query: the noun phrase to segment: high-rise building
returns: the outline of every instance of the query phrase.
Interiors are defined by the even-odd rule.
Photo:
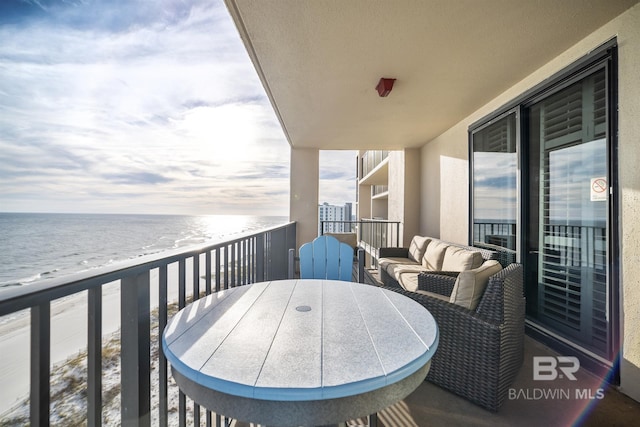
[[[352,231],[352,224],[348,223],[348,221],[352,221],[352,203],[346,203],[343,206],[331,205],[325,202],[319,206],[319,231],[319,235],[325,232],[348,232]]]

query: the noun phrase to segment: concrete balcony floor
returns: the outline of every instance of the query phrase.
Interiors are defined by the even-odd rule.
[[[514,392],[513,398],[508,398],[497,413],[487,411],[455,395],[428,382],[424,382],[417,390],[401,402],[381,412],[378,424],[386,427],[431,426],[541,426],[549,427],[565,426],[636,426],[640,417],[640,404],[612,388],[598,392],[603,386],[600,379],[584,369],[580,369],[576,375],[577,381],[572,381],[566,378],[549,381],[533,381],[533,356],[558,356],[554,351],[529,337],[525,337],[525,353],[524,362],[514,383],[511,387]],[[541,394],[546,392],[548,397],[539,398]]]
[[[427,427],[431,426],[464,427],[476,426],[559,427],[563,426],[614,427],[637,426],[640,419],[640,404],[612,388],[598,392],[603,386],[598,378],[582,368],[575,375],[577,380],[573,381],[566,378],[549,381],[533,381],[533,356],[559,356],[554,351],[529,337],[525,337],[525,353],[524,362],[514,383],[511,387],[515,392],[514,398],[508,398],[497,413],[487,411],[437,386],[425,381],[408,397],[378,414],[378,427]],[[350,421],[347,426],[366,426],[366,419]],[[556,395],[546,398],[536,398],[543,390]],[[255,424],[233,422],[236,427],[255,427]]]

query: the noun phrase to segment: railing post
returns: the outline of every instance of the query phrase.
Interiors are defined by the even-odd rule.
[[[87,356],[87,427],[100,427],[102,420],[102,322],[102,287],[95,287],[88,290],[88,333]]]
[[[50,302],[48,301],[37,306],[31,307],[31,315],[30,376],[30,422],[32,426],[49,426],[50,403]]]
[[[121,420],[122,426],[150,426],[150,288],[150,272],[148,271],[137,275],[126,277],[121,280]]]

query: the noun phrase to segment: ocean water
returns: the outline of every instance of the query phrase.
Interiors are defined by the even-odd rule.
[[[66,214],[19,213],[0,213],[0,290],[13,286],[24,286],[52,278],[101,267],[133,258],[177,248],[191,246],[207,242],[218,242],[230,239],[237,235],[287,223],[287,217],[268,216],[216,215],[205,216],[161,215]]]

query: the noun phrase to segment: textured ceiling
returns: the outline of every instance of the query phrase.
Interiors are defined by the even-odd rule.
[[[310,0],[225,0],[291,145],[295,147],[317,147],[323,149],[393,149],[423,145],[580,40],[633,5],[639,0],[404,0],[382,1],[354,0]],[[397,78],[393,90],[387,98],[379,98],[375,88],[380,77]]]

